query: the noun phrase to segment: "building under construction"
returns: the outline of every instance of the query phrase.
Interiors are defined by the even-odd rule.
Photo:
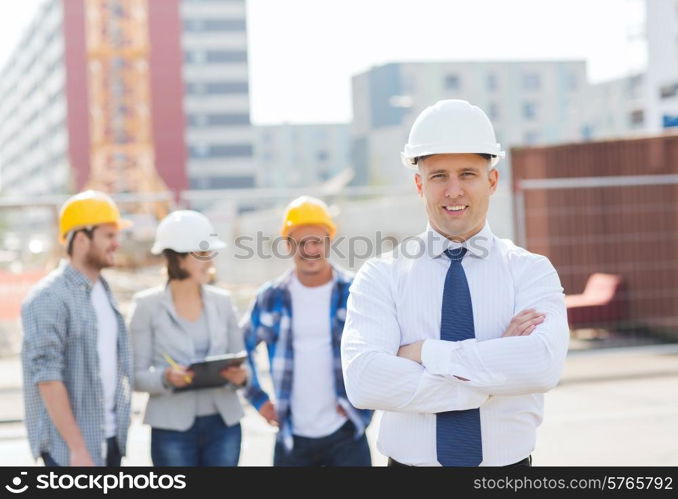
[[[114,193],[128,193],[254,187],[255,174],[252,157],[252,134],[250,122],[245,0],[46,0],[0,75],[0,196],[32,199],[49,194],[63,194],[90,187]]]

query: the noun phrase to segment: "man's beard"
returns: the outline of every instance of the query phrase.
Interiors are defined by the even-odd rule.
[[[90,249],[85,258],[86,264],[90,267],[99,270],[113,266],[112,264],[108,262],[106,258],[103,257],[98,253]]]

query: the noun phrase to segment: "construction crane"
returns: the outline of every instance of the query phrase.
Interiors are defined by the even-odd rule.
[[[152,128],[149,68],[148,0],[84,0],[86,16],[91,155],[90,174],[87,184],[88,188],[97,189],[112,194],[150,194],[164,192],[168,190],[155,168]],[[161,218],[169,211],[168,202],[138,203],[124,205],[125,212],[150,215]]]

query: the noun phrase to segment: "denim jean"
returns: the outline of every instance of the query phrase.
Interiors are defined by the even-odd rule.
[[[232,426],[227,426],[219,414],[196,417],[193,425],[187,431],[181,431],[152,428],[151,437],[151,453],[153,464],[157,466],[237,466],[240,454],[241,442],[241,427],[239,423]]]
[[[274,466],[371,466],[371,456],[367,440],[364,433],[356,440],[355,435],[355,426],[351,421],[347,421],[344,425],[335,432],[325,437],[317,438],[310,438],[298,436],[293,436],[293,450],[288,454],[281,441],[276,442],[274,458]]]
[[[115,437],[107,438],[107,446],[106,467],[119,467],[121,463],[121,454]],[[53,459],[49,453],[46,452],[41,454],[45,467],[57,467],[61,466]]]

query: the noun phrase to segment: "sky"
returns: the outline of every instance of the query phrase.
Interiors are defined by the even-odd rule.
[[[374,66],[390,62],[577,59],[587,61],[589,81],[597,82],[630,74],[643,68],[646,60],[642,38],[644,15],[644,0],[310,0],[248,0],[248,32],[252,121],[256,124],[348,122],[351,118],[351,77]],[[2,2],[0,9],[0,66],[4,64],[18,43],[24,30],[44,0],[22,0],[18,2]]]

